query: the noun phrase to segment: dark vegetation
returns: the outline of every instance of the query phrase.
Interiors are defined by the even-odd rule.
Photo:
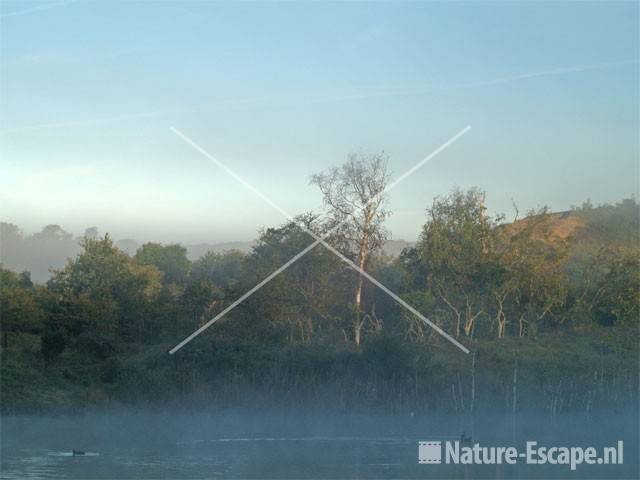
[[[380,237],[353,247],[352,232],[336,229],[327,240],[472,350],[467,356],[367,281],[360,286],[360,275],[320,245],[173,356],[168,350],[312,242],[300,225],[292,222],[263,231],[251,252],[208,253],[192,262],[181,245],[144,244],[131,256],[115,246],[110,236],[88,231],[81,243],[81,252],[41,286],[31,282],[29,273],[0,269],[0,310],[2,317],[2,410],[6,411],[66,410],[114,405],[253,406],[280,408],[298,407],[339,410],[382,409],[389,411],[512,411],[528,408],[550,413],[622,408],[638,403],[639,278],[639,205],[634,199],[596,207],[589,204],[560,214],[539,210],[511,223],[487,215],[483,192],[473,189],[437,199],[428,210],[419,242],[394,259],[379,253]],[[299,217],[301,224],[318,233],[327,232],[332,224],[310,214]],[[16,226],[2,224],[2,242],[14,241],[22,235]]]

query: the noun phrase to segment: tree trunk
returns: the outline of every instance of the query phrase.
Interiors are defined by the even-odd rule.
[[[521,315],[519,319],[519,335],[520,337],[524,337],[526,334],[525,324],[524,315]]]
[[[457,309],[454,306],[446,297],[443,293],[442,289],[439,288],[438,291],[440,298],[447,304],[454,314],[456,322],[455,327],[455,336],[458,337],[460,336],[461,328],[461,312]]]
[[[498,323],[498,338],[501,339],[505,337],[506,323],[506,317],[504,309],[504,303],[506,299],[507,295],[506,294],[502,296],[496,295],[497,306],[498,310],[496,315],[496,319]]]
[[[354,326],[354,340],[357,348],[359,348],[361,344],[361,340],[362,324],[360,321],[360,314],[356,312],[356,322]]]
[[[473,328],[475,317],[468,319],[464,327],[465,334],[467,337],[471,337],[473,330]]]
[[[500,339],[504,338],[505,334],[506,316],[505,318],[504,312],[502,306],[502,304],[499,304],[498,312],[496,316],[496,318],[498,325],[498,338]]]
[[[364,278],[362,274],[366,263],[367,247],[367,237],[364,235],[360,242],[359,255],[359,266],[360,270],[358,273],[358,282],[355,295],[355,311],[354,340],[357,348],[361,343],[361,336],[363,324],[361,307],[362,293]]]
[[[474,315],[471,312],[471,308],[469,305],[467,308],[467,317],[465,321],[464,330],[467,337],[472,337],[473,335],[475,322],[476,318],[482,314],[482,311],[480,311]]]
[[[361,332],[363,323],[362,319],[361,304],[361,299],[363,283],[363,276],[359,271],[358,283],[355,296],[355,314],[354,333],[355,343],[358,348],[361,342]]]

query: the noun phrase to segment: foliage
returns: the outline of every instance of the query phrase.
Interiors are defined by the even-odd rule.
[[[183,283],[186,279],[189,273],[191,266],[186,254],[186,249],[180,245],[176,244],[172,244],[164,246],[158,243],[149,242],[143,245],[136,253],[134,258],[138,264],[145,265],[154,266],[164,274],[164,283]]]
[[[3,338],[3,347],[7,349],[9,338],[9,333],[38,333],[42,327],[43,313],[38,301],[37,289],[32,283],[28,272],[16,273],[0,267],[0,317],[2,321],[1,327]]]
[[[212,284],[222,287],[226,287],[231,286],[240,282],[243,270],[243,265],[245,257],[243,253],[237,250],[231,250],[223,253],[208,252],[193,263],[191,269],[190,280],[195,281],[206,280]]]
[[[511,224],[487,213],[482,190],[472,189],[436,199],[429,208],[418,244],[394,259],[369,251],[365,264],[368,271],[472,350],[474,356],[465,356],[384,293],[364,282],[359,309],[354,300],[359,274],[322,246],[314,247],[177,354],[169,357],[168,350],[314,242],[309,229],[357,259],[361,251],[348,249],[350,239],[314,214],[301,215],[291,222],[263,230],[253,250],[247,255],[238,252],[210,253],[191,263],[180,245],[144,244],[132,258],[92,228],[80,243],[81,251],[42,286],[32,284],[29,275],[0,267],[0,309],[3,337],[1,375],[3,408],[72,407],[121,402],[180,401],[185,396],[222,406],[256,402],[285,406],[311,404],[332,408],[443,409],[461,413],[473,408],[511,409],[514,369],[518,380],[518,404],[547,409],[585,409],[637,401],[640,286],[640,238],[626,225],[634,225],[638,211],[635,201],[600,207],[591,206],[559,215],[540,209]],[[49,226],[36,236],[70,240],[60,227]],[[558,224],[568,218],[574,219],[572,235],[560,235]],[[22,235],[17,227],[4,223],[0,232],[5,237]],[[359,345],[354,330],[354,317],[360,329]]]
[[[87,330],[103,337],[119,337],[125,340],[142,339],[152,325],[145,325],[144,318],[148,307],[159,296],[161,274],[154,266],[138,264],[114,246],[109,236],[99,239],[86,238],[82,244],[84,251],[75,259],[70,261],[64,269],[54,273],[47,285],[54,298],[55,305],[49,318],[49,323],[57,326],[73,336],[77,336],[82,332]]]

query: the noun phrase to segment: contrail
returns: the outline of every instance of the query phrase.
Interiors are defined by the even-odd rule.
[[[638,64],[639,62],[635,60],[624,60],[626,61],[609,62],[584,65],[577,65],[552,69],[530,72],[468,83],[456,84],[443,87],[421,85],[381,87],[373,91],[349,94],[313,99],[303,103],[306,105],[338,102],[342,101],[357,100],[372,98],[382,98],[402,96],[410,96],[441,92],[461,89],[482,87],[514,82],[535,78],[550,76],[555,76],[594,70],[601,70],[628,65]]]
[[[250,108],[254,106],[265,107],[274,107],[308,105],[377,98],[418,95],[460,89],[484,87],[542,77],[564,75],[574,73],[597,70],[602,70],[622,66],[639,64],[637,60],[620,61],[562,67],[551,69],[531,72],[468,83],[439,87],[417,85],[413,86],[401,86],[381,87],[373,91],[315,98],[301,101],[285,101],[273,103],[274,97],[251,98],[221,101],[222,105],[243,108]],[[95,123],[121,121],[138,118],[148,117],[175,112],[175,110],[159,110],[160,111],[124,115],[85,120],[42,124],[14,128],[0,131],[0,135],[35,130],[89,125]],[[185,112],[195,112],[206,113],[207,109],[199,108],[181,110]]]
[[[53,8],[66,6],[70,4],[78,2],[80,0],[66,0],[68,1],[54,3],[43,5],[38,6],[27,9],[11,12],[5,14],[1,14],[0,18],[5,18],[9,17],[20,16]]]
[[[459,88],[467,88],[481,86],[487,86],[523,80],[540,77],[553,76],[595,70],[600,70],[627,65],[638,64],[638,60],[626,60],[624,61],[610,62],[582,65],[571,66],[533,72],[503,77],[485,81],[482,81],[459,85]]]
[[[172,112],[169,110],[158,110],[158,111],[127,114],[116,116],[96,118],[86,120],[39,124],[35,125],[20,127],[0,131],[0,134],[4,134],[21,132],[35,130],[80,126],[106,122],[122,121],[132,119],[149,117]]]

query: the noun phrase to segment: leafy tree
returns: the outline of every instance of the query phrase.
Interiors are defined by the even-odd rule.
[[[487,312],[487,295],[496,267],[493,249],[495,230],[498,220],[487,216],[484,204],[485,193],[477,189],[471,189],[465,192],[456,189],[450,196],[435,199],[431,208],[427,210],[428,217],[415,250],[405,254],[404,259],[406,264],[416,266],[422,275],[423,287],[429,289],[450,312],[453,319],[454,335],[459,336],[463,331],[468,337],[473,334],[476,319]]]
[[[599,266],[604,272],[591,288],[584,292],[583,305],[596,321],[602,325],[607,326],[626,324],[637,330],[638,320],[640,316],[640,252],[615,249],[608,249],[595,260]]]
[[[274,328],[284,331],[292,343],[298,342],[307,343],[311,341],[315,333],[321,332],[326,336],[333,336],[336,331],[340,332],[346,327],[342,322],[347,312],[348,298],[349,270],[342,261],[326,249],[318,247],[312,250],[271,281],[268,286],[261,290],[257,298],[257,308]],[[297,217],[295,222],[289,222],[279,228],[269,228],[263,232],[247,261],[247,270],[255,275],[251,283],[262,280],[313,242],[315,240],[298,223],[319,235],[326,233],[327,226],[320,224],[316,215],[306,214]]]
[[[66,331],[76,336],[86,330],[103,337],[116,335],[128,340],[135,338],[141,339],[150,326],[146,324],[145,318],[148,306],[158,296],[161,286],[161,273],[154,266],[137,264],[129,257],[115,247],[109,236],[98,239],[85,238],[82,243],[83,252],[68,263],[64,269],[56,272],[48,283],[49,290],[57,297],[55,316],[62,318]]]
[[[164,246],[158,243],[149,242],[143,245],[136,253],[134,257],[135,261],[141,265],[152,265],[158,268],[164,275],[164,283],[172,283],[181,284],[185,283],[191,267],[191,263],[187,257],[187,253],[185,248],[178,244],[172,244]]]
[[[212,318],[217,312],[221,310],[225,296],[222,289],[205,278],[191,281],[185,288],[181,296],[177,301],[179,310],[172,325],[171,332],[173,336],[185,336],[191,333]]]
[[[517,323],[519,336],[526,336],[531,328],[537,329],[543,320],[549,319],[557,309],[564,304],[568,291],[566,269],[568,242],[553,234],[551,217],[546,209],[530,213],[527,218],[510,225],[501,224],[503,216],[492,217],[486,214],[485,193],[473,188],[466,191],[456,190],[449,196],[435,199],[433,205],[428,211],[428,218],[416,247],[403,252],[401,260],[407,273],[406,278],[410,287],[430,292],[440,304],[434,306],[437,312],[449,311],[448,316],[452,318],[454,335],[473,336],[478,318],[492,318],[497,326],[498,339],[506,336],[508,324]]]
[[[55,359],[63,352],[66,346],[66,343],[64,335],[60,330],[46,330],[42,337],[41,348],[41,352],[47,365],[51,363]]]
[[[193,263],[190,274],[190,281],[199,281],[206,280],[212,284],[222,287],[233,285],[241,280],[246,255],[238,250],[231,250],[223,253],[208,252]]]
[[[0,267],[0,313],[3,347],[7,349],[9,333],[29,333],[36,334],[41,332],[43,319],[43,313],[38,300],[38,293],[31,280],[28,272],[17,273]]]

